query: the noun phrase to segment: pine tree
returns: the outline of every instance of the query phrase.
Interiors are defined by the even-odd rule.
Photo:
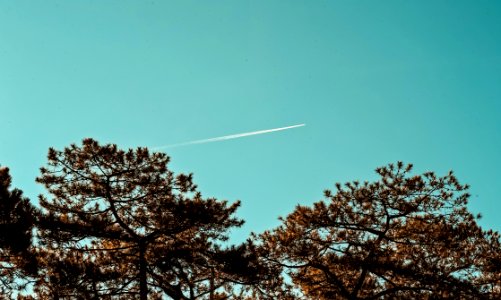
[[[262,235],[263,243],[269,250],[269,259],[286,268],[293,281],[308,299],[495,299],[500,297],[501,279],[500,275],[501,251],[498,232],[482,230],[476,222],[476,218],[467,210],[468,186],[460,184],[452,172],[440,178],[430,171],[421,175],[411,175],[412,166],[399,163],[376,169],[381,179],[375,182],[336,184],[337,192],[325,191],[325,200],[315,203],[312,207],[299,206],[284,219],[281,226]]]
[[[248,269],[233,273],[225,272],[224,259],[220,259],[228,249],[222,249],[221,243],[227,240],[227,231],[244,223],[233,216],[240,203],[236,202],[232,204],[212,198],[203,198],[192,180],[192,175],[179,174],[175,176],[167,167],[169,159],[164,153],[151,153],[145,148],[125,151],[112,144],[102,145],[91,139],[84,139],[82,146],[72,145],[61,151],[50,148],[48,156],[48,166],[41,169],[41,176],[36,180],[47,188],[50,196],[40,196],[42,214],[39,220],[40,259],[47,272],[40,280],[36,290],[39,295],[56,299],[75,297],[87,299],[153,299],[165,297],[176,299],[215,299],[216,291],[228,288],[229,280],[241,278],[243,282],[252,277],[252,264],[247,264]]]
[[[10,295],[23,289],[28,281],[30,275],[33,276],[36,274],[36,260],[31,252],[32,244],[32,231],[34,220],[34,209],[28,199],[24,197],[21,190],[17,189],[10,189],[11,183],[11,177],[9,173],[9,169],[5,167],[0,167],[0,295]]]

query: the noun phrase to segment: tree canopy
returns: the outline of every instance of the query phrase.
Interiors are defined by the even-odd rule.
[[[501,249],[499,232],[485,231],[477,223],[478,217],[468,211],[468,186],[460,183],[452,172],[440,177],[431,171],[414,176],[411,166],[400,162],[375,169],[380,179],[372,182],[336,184],[336,191],[325,190],[324,199],[310,206],[298,205],[292,213],[281,219],[282,225],[262,233],[253,233],[247,241],[238,245],[229,244],[229,231],[244,224],[235,215],[240,203],[204,197],[194,183],[192,174],[175,174],[168,168],[169,158],[166,154],[151,152],[146,148],[122,150],[113,144],[102,145],[92,139],[84,139],[81,145],[71,145],[62,150],[49,149],[48,162],[36,180],[46,187],[47,193],[39,196],[39,206],[33,206],[20,190],[12,188],[8,168],[0,168],[0,298],[37,299],[114,299],[236,300],[383,299],[501,299]],[[15,293],[29,285],[29,296]]]
[[[376,169],[380,179],[374,182],[336,184],[337,192],[325,191],[325,200],[315,203],[312,207],[299,206],[283,220],[283,224],[274,230],[265,232],[262,236],[265,245],[270,251],[270,260],[286,268],[295,285],[299,287],[308,299],[492,299],[500,297],[500,256],[499,233],[482,230],[466,207],[469,195],[466,191],[469,186],[460,184],[452,172],[440,178],[430,171],[420,175],[411,175],[412,166],[400,162]]]
[[[32,244],[32,231],[34,220],[34,210],[28,198],[23,197],[22,191],[18,189],[11,189],[11,177],[9,173],[9,169],[5,167],[0,167],[0,293],[7,295],[24,288],[25,280],[26,276],[36,272],[36,262],[34,257],[30,251]]]
[[[243,221],[236,218],[234,214],[240,203],[236,202],[232,204],[212,198],[203,198],[193,182],[191,174],[173,174],[167,167],[169,159],[164,153],[150,153],[146,148],[124,151],[113,145],[100,145],[96,140],[84,139],[82,146],[71,145],[62,151],[49,149],[48,166],[41,169],[41,176],[36,180],[46,186],[51,196],[40,196],[40,203],[44,211],[40,221],[40,239],[45,258],[44,264],[48,271],[38,288],[40,294],[60,297],[74,295],[87,295],[92,298],[127,299],[140,299],[169,297],[173,299],[198,299],[215,294],[217,289],[224,288],[228,278],[238,281],[238,272],[224,274],[221,259],[228,250],[221,249],[221,242],[226,241],[228,229],[242,225]],[[246,270],[240,270],[243,276]]]

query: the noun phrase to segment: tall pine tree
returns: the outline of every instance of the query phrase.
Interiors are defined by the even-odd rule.
[[[23,289],[29,277],[36,275],[36,260],[32,252],[32,232],[34,221],[34,209],[28,199],[24,197],[21,190],[17,189],[11,189],[11,177],[9,173],[9,169],[5,167],[0,167],[0,295],[10,295]]]
[[[499,299],[501,295],[501,250],[498,232],[481,230],[474,217],[467,209],[469,195],[466,191],[468,186],[460,184],[452,172],[440,178],[430,171],[421,175],[411,175],[412,166],[399,163],[376,169],[381,179],[374,182],[337,184],[337,192],[325,191],[325,201],[318,202],[311,206],[299,206],[284,219],[281,226],[262,235],[264,244],[269,250],[269,259],[287,270],[293,281],[308,299]]]
[[[102,145],[91,139],[84,139],[82,146],[72,145],[61,151],[49,149],[48,166],[41,169],[41,176],[36,180],[47,188],[50,196],[40,196],[40,203],[43,209],[39,222],[39,231],[41,264],[46,268],[46,274],[39,282],[37,289],[39,295],[56,299],[76,296],[92,299],[152,299],[166,297],[174,299],[215,299],[216,295],[225,288],[230,281],[246,280],[256,267],[252,262],[246,264],[246,270],[231,273],[221,257],[232,251],[220,248],[220,243],[227,240],[227,233],[230,228],[240,226],[244,222],[233,216],[240,202],[231,204],[212,198],[203,198],[192,181],[192,175],[179,174],[175,176],[167,167],[169,159],[164,153],[151,153],[145,148],[121,150],[114,144]]]

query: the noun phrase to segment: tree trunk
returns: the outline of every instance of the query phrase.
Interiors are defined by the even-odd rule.
[[[210,284],[210,291],[209,298],[210,300],[214,300],[215,299],[214,296],[215,291],[214,276],[215,276],[214,267],[211,267],[211,271]]]
[[[142,240],[139,244],[139,274],[140,296],[140,300],[147,300],[148,294],[147,278],[146,273],[146,260],[145,256],[146,248],[145,244]]]

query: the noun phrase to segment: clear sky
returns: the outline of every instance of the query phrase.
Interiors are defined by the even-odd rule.
[[[157,146],[305,123],[305,127],[225,141],[166,149],[172,160],[171,168],[177,172],[192,172],[203,194],[233,201],[240,199],[243,205],[237,214],[248,222],[234,237],[242,240],[251,231],[259,232],[278,224],[277,217],[287,215],[298,203],[309,204],[322,198],[322,191],[339,181],[375,179],[374,168],[399,160],[415,163],[416,171],[436,170],[440,175],[453,168],[461,182],[472,185],[471,211],[484,214],[481,225],[500,230],[501,196],[501,5],[500,1],[169,1],[128,1],[76,0],[44,1],[0,0],[0,164],[10,167],[15,185],[33,199],[44,190],[33,181],[46,161],[47,147],[61,148],[86,137],[116,143],[121,147]]]

